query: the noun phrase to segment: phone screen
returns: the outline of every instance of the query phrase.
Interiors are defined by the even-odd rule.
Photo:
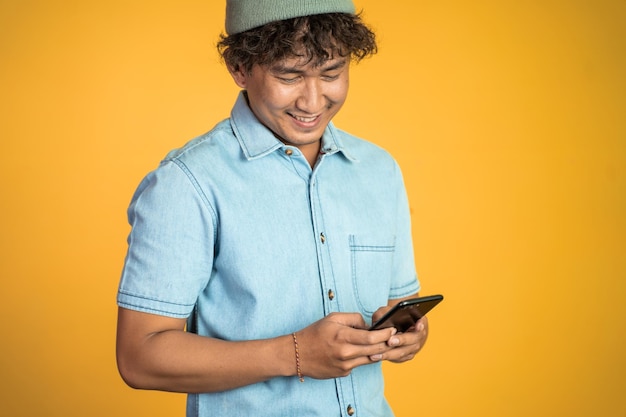
[[[443,299],[443,295],[433,295],[403,301],[397,304],[390,310],[379,320],[371,326],[370,330],[380,329],[390,327],[395,327],[400,332],[405,332],[414,325]]]

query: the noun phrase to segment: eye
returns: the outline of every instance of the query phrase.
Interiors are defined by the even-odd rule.
[[[299,78],[300,77],[277,77],[278,80],[284,83],[289,84],[295,83]]]
[[[322,74],[322,79],[326,81],[334,81],[338,79],[340,75],[341,74],[324,74],[323,76]]]

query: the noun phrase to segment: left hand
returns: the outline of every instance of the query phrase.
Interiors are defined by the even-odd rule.
[[[423,347],[428,337],[428,321],[427,317],[422,317],[416,324],[403,333],[394,333],[387,341],[387,345],[394,349],[381,354],[371,356],[370,359],[373,361],[387,360],[396,363],[400,363],[412,360],[415,356]],[[382,316],[389,309],[388,305],[377,310],[373,316],[373,322]]]

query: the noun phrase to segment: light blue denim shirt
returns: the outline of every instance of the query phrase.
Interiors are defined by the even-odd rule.
[[[171,153],[140,184],[127,211],[132,229],[128,239],[129,247],[118,293],[118,304],[125,308],[189,320],[189,328],[200,335],[227,340],[243,340],[269,338],[300,330],[332,312],[360,312],[368,323],[373,312],[392,299],[412,295],[420,290],[414,265],[408,204],[400,169],[386,151],[329,125],[324,132],[319,160],[313,170],[298,149],[282,143],[252,115],[242,92],[229,118],[207,133]],[[188,395],[187,416],[347,416],[349,407],[354,416],[393,416],[383,394],[383,380],[380,362],[356,368],[348,377],[325,380],[307,379],[301,384],[297,377],[275,379],[226,392]],[[205,359],[219,361],[218,356]]]

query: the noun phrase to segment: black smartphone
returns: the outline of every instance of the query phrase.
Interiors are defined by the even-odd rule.
[[[404,332],[414,325],[434,307],[443,300],[443,295],[431,295],[407,300],[400,302],[393,307],[379,320],[371,326],[369,330],[374,330],[391,327],[395,327],[400,332]]]

